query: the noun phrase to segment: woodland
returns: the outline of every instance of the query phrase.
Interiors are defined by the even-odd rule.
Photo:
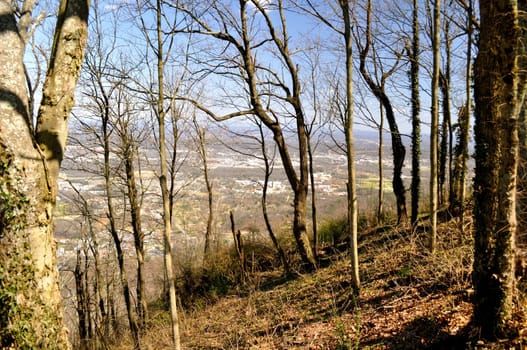
[[[527,5],[522,1],[430,0],[202,0],[61,0],[57,3],[29,0],[0,0],[0,327],[1,349],[222,349],[521,349],[527,346],[526,253],[526,208],[527,110],[524,106],[527,34]],[[369,149],[357,135],[365,130],[376,135]],[[336,182],[332,161],[345,168],[343,180]],[[333,207],[321,205],[330,199]]]

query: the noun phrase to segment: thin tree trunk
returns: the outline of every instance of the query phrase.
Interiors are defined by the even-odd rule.
[[[277,239],[271,224],[267,210],[267,193],[269,184],[269,180],[271,175],[272,170],[268,155],[267,154],[266,144],[261,123],[258,124],[260,134],[261,146],[265,169],[264,178],[264,183],[263,185],[261,202],[263,215],[265,224],[270,237],[277,251],[283,267],[284,267],[284,274],[288,276],[291,272],[290,266],[285,254]]]
[[[384,136],[383,138],[384,128],[384,110],[381,103],[380,110],[380,120],[378,134],[379,134],[378,154],[378,174],[379,178],[378,187],[378,196],[377,219],[377,223],[381,224],[384,218],[384,183],[383,148]]]
[[[348,0],[340,0],[340,5],[344,21],[344,36],[346,55],[346,101],[345,132],[347,165],[347,215],[350,240],[351,268],[351,284],[353,288],[353,292],[358,295],[361,286],[360,282],[358,250],[357,227],[358,215],[356,185],[356,177],[354,160],[355,158],[354,149],[353,126],[353,68],[352,38],[351,29],[350,4]]]
[[[164,246],[164,260],[166,276],[168,282],[169,302],[172,338],[172,344],[176,350],[180,350],[181,346],[180,344],[179,321],[177,306],[176,295],[175,277],[173,272],[172,249],[171,237],[172,233],[170,201],[167,182],[167,160],[166,151],[165,118],[166,116],[164,104],[164,58],[162,30],[161,0],[156,0],[156,12],[157,50],[157,75],[158,81],[157,112],[159,139],[160,169],[160,174],[159,179],[162,197],[163,208]]]
[[[144,233],[142,229],[141,214],[135,175],[134,158],[134,146],[126,130],[122,131],[122,145],[124,149],[123,155],[125,167],[127,188],[127,196],[130,204],[131,222],[133,231],[134,245],[136,253],[137,265],[137,279],[136,288],[138,324],[141,329],[144,328],[147,317],[147,310],[144,261]],[[127,126],[122,125],[122,128],[125,129]]]
[[[412,114],[412,133],[411,137],[412,141],[412,169],[411,192],[411,225],[415,228],[418,219],[419,211],[419,201],[421,186],[420,168],[421,156],[421,134],[419,80],[419,22],[418,18],[419,10],[419,4],[418,0],[413,0],[413,25],[412,46],[409,55],[411,58],[411,92]]]
[[[212,227],[214,218],[213,205],[213,186],[210,177],[208,162],[206,143],[206,132],[205,128],[200,127],[195,117],[193,121],[197,137],[195,141],[203,167],[203,174],[207,192],[208,206],[208,213],[204,243],[203,260],[203,266],[206,271],[209,267],[210,249],[210,243],[212,232]]]
[[[375,82],[369,74],[366,68],[366,60],[371,44],[371,17],[372,7],[371,0],[368,2],[367,25],[365,38],[366,43],[360,51],[360,72],[370,89],[374,95],[384,107],[391,134],[393,161],[394,166],[392,184],[396,201],[398,224],[403,224],[407,221],[406,200],[405,188],[402,179],[402,172],[406,151],[402,141],[398,126],[395,118],[394,111],[389,98],[385,92],[383,83],[380,85]],[[393,67],[392,70],[383,76],[383,81],[393,71]]]
[[[229,214],[231,226],[231,231],[233,236],[233,240],[238,259],[240,270],[240,278],[242,283],[244,283],[247,275],[246,267],[245,256],[243,248],[243,243],[240,230],[237,230],[235,224],[234,215],[232,211],[230,211]]]
[[[463,120],[462,131],[462,151],[461,166],[460,191],[459,202],[460,202],[462,230],[464,230],[464,222],[465,206],[468,170],[469,144],[470,130],[470,118],[472,113],[471,90],[473,73],[472,72],[472,47],[473,25],[471,20],[473,11],[473,4],[472,0],[469,0],[468,17],[468,29],[467,33],[468,39],[467,49],[466,82],[466,94],[467,98],[466,107],[466,114]]]
[[[136,318],[134,312],[134,308],[131,297],[131,293],[124,261],[124,254],[116,224],[116,216],[113,201],[112,180],[110,164],[110,145],[108,125],[109,120],[109,106],[105,106],[104,116],[102,121],[102,125],[104,157],[104,173],[107,208],[107,215],[110,225],[109,229],[116,251],[121,285],[123,292],[123,296],[125,303],[131,333],[134,343],[134,350],[140,350],[139,334],[139,330]]]
[[[313,255],[315,260],[318,261],[317,253],[318,245],[317,217],[316,193],[316,189],[314,175],[314,163],[313,154],[310,137],[308,137],[307,148],[308,152],[309,164],[309,169],[311,189],[311,207],[312,221],[313,243],[312,245],[313,249]]]
[[[431,227],[429,247],[430,251],[434,253],[436,249],[437,229],[437,216],[438,174],[437,168],[438,166],[438,119],[439,111],[438,109],[439,71],[440,37],[440,10],[441,4],[440,0],[434,0],[433,23],[433,38],[432,42],[433,50],[433,65],[432,84],[431,89],[432,93],[431,122],[430,149],[430,222]]]
[[[449,30],[450,24],[449,20],[445,20],[445,27],[444,31],[446,64],[444,74],[439,73],[439,85],[442,95],[442,102],[443,120],[441,126],[441,135],[439,155],[439,172],[438,176],[439,192],[439,204],[444,204],[449,200],[446,196],[445,184],[447,177],[447,158],[450,165],[451,163],[451,146],[450,149],[450,154],[448,144],[452,145],[451,136],[451,124],[450,101],[451,60],[451,41],[449,37]],[[449,166],[448,168],[450,171],[451,166]],[[449,177],[449,183],[451,180]]]
[[[524,97],[519,119],[518,131],[520,143],[519,148],[518,181],[517,179],[517,209],[518,227],[516,241],[518,247],[523,254],[523,258],[518,263],[523,265],[527,264],[525,255],[527,251],[527,164],[527,102]],[[527,67],[527,51],[526,47],[527,41],[525,34],[522,38],[524,45],[524,51],[519,63],[521,67]],[[527,15],[519,15],[520,26],[524,28],[527,27]],[[527,13],[527,4],[519,1],[518,6],[520,13]],[[520,84],[525,84],[527,81],[527,75],[524,71],[520,77],[521,81]]]
[[[84,279],[85,275],[85,271],[83,271],[81,261],[82,263],[82,257],[80,248],[79,250],[78,248],[76,256],[76,263],[74,272],[76,289],[77,303],[78,328],[79,334],[79,345],[81,350],[85,350],[88,349],[88,343],[89,339],[88,332],[88,316],[86,308],[87,304],[86,298],[85,281]]]

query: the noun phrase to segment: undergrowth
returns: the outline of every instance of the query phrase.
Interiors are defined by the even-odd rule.
[[[334,249],[328,258],[329,264],[311,274],[284,276],[272,251],[258,243],[251,248],[253,264],[245,279],[235,272],[238,267],[235,254],[228,250],[224,251],[214,271],[208,271],[226,279],[228,288],[220,292],[218,288],[222,285],[218,280],[200,281],[203,292],[187,299],[181,317],[183,348],[190,349],[386,349],[435,347],[453,342],[467,342],[467,329],[471,319],[470,286],[472,246],[470,222],[462,233],[458,220],[453,220],[440,224],[438,232],[438,248],[436,254],[430,254],[425,247],[426,229],[410,230],[387,225],[362,230],[359,237],[362,286],[359,298],[354,297],[350,285],[350,268],[347,253]],[[152,348],[164,348],[170,346],[168,321],[154,323],[153,329],[145,334],[143,342]],[[322,234],[338,238],[344,221],[335,221]],[[332,238],[321,241],[322,246],[338,245],[341,240]]]

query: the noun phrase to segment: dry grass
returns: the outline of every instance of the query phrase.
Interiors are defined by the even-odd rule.
[[[439,247],[435,255],[429,254],[424,245],[424,233],[411,233],[390,227],[379,228],[363,233],[360,240],[362,287],[359,298],[355,298],[349,285],[350,275],[349,261],[345,255],[334,255],[328,267],[321,268],[314,273],[284,280],[279,271],[254,274],[243,291],[221,298],[213,304],[197,307],[181,313],[182,344],[184,349],[407,349],[430,348],[442,349],[461,348],[501,348],[473,341],[475,335],[469,325],[473,309],[470,302],[471,233],[461,233],[458,222],[451,221],[440,225],[438,232]],[[165,349],[170,347],[168,321],[164,313],[153,315],[154,323],[142,339],[146,349]],[[520,348],[521,344],[508,342],[508,348]],[[122,343],[116,349],[129,349],[130,343]],[[465,231],[470,232],[470,222]]]

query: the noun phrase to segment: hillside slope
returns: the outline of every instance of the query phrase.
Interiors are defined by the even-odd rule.
[[[344,254],[331,255],[328,265],[313,273],[286,280],[281,278],[279,272],[260,273],[252,277],[248,287],[242,292],[221,298],[215,303],[182,313],[182,336],[184,349],[409,349],[432,348],[442,349],[487,348],[522,348],[521,340],[510,340],[489,345],[477,340],[477,332],[469,326],[473,308],[470,302],[471,234],[461,234],[457,221],[441,224],[439,232],[440,247],[435,255],[428,254],[424,245],[425,236],[396,230],[390,227],[380,228],[362,234],[360,246],[362,289],[359,297],[355,298],[349,286],[350,272],[348,260]],[[169,329],[160,313],[143,341],[146,348],[157,349],[169,348]],[[122,342],[116,349],[127,348]]]

